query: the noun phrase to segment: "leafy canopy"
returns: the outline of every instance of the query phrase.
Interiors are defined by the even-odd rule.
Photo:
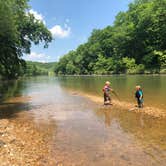
[[[27,4],[28,0],[0,0],[0,75],[9,79],[16,78],[23,73],[23,65],[25,68],[25,63],[23,59],[21,59],[22,55],[25,53],[30,53],[31,44],[33,43],[35,44],[44,43],[44,47],[46,48],[48,47],[48,43],[52,41],[52,36],[50,32],[42,22],[38,20],[36,20],[33,14],[28,13],[29,7]]]

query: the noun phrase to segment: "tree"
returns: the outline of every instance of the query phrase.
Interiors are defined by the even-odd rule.
[[[48,43],[52,41],[52,38],[51,33],[45,26],[41,21],[35,19],[35,17],[31,14],[26,11],[30,8],[28,8],[27,1],[29,0],[6,0],[4,1],[0,0],[0,75],[9,79],[16,78],[22,73],[22,69],[25,68],[25,61],[21,58],[24,53],[30,53],[30,50],[32,42],[35,44],[39,44],[40,42],[44,42],[44,48],[48,47]]]
[[[129,9],[125,12],[121,12],[115,17],[114,25],[105,27],[104,29],[94,29],[91,34],[91,35],[86,43],[79,46],[76,50],[71,53],[70,52],[60,59],[57,65],[58,67],[56,71],[65,74],[66,72],[66,67],[70,61],[74,70],[79,71],[79,74],[107,74],[116,73],[114,74],[125,73],[133,74],[136,73],[142,73],[146,70],[150,71],[151,73],[155,72],[166,71],[166,63],[165,59],[166,45],[166,0],[136,0],[129,4]]]
[[[106,59],[103,55],[99,54],[98,57],[97,62],[95,64],[93,69],[95,74],[108,74],[107,67],[108,69],[108,59]]]

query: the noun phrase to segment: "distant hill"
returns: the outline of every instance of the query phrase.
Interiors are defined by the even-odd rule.
[[[38,62],[26,61],[26,65],[25,74],[27,76],[44,75],[47,75],[54,70],[55,62],[44,63]]]
[[[26,61],[27,65],[35,65],[41,68],[45,69],[50,70],[54,67],[55,63],[56,62],[52,62],[46,63],[38,62]]]

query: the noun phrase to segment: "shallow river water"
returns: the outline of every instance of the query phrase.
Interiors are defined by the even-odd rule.
[[[79,95],[78,91],[96,96],[102,97],[101,91],[103,84],[106,80],[110,80],[112,86],[118,94],[120,99],[134,104],[133,94],[135,85],[142,84],[145,95],[145,104],[155,108],[166,109],[165,99],[166,97],[166,76],[114,76],[112,77],[38,77],[22,79],[14,82],[1,82],[1,88],[0,119],[9,119],[18,124],[23,121],[25,121],[36,126],[41,131],[47,131],[47,140],[49,152],[49,160],[53,160],[51,165],[76,166],[117,166],[126,165],[141,166],[143,165],[148,166],[165,165],[166,161],[166,122],[165,118],[157,118],[141,113],[136,113],[131,111],[127,111],[117,106],[109,107],[102,106],[101,103],[97,103],[84,96]],[[45,161],[44,165],[48,165],[49,161]]]

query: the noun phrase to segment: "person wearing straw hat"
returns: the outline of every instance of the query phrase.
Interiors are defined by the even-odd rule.
[[[103,94],[104,100],[104,105],[112,105],[111,101],[110,92],[114,91],[113,90],[110,86],[110,82],[108,81],[106,81],[105,84],[104,88],[103,86],[103,90],[104,96]]]

